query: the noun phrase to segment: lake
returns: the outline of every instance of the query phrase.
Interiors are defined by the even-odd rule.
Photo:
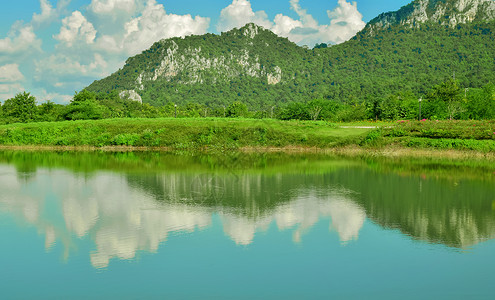
[[[495,164],[480,160],[464,161],[394,158],[351,158],[314,154],[253,154],[231,153],[216,155],[181,153],[158,153],[13,152],[3,151],[0,155],[0,294],[2,299],[347,299],[495,299]]]

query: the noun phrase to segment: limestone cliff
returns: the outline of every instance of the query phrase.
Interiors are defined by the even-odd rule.
[[[491,0],[416,0],[394,12],[383,13],[368,23],[364,31],[372,35],[378,30],[386,29],[394,25],[402,25],[410,27],[418,26],[428,22],[443,25],[448,25],[453,27],[459,24],[464,24],[472,22],[487,22],[495,20],[495,1]]]

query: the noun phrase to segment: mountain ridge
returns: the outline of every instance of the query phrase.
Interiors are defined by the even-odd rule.
[[[385,29],[394,25],[403,25],[412,27],[416,27],[427,22],[437,23],[441,25],[455,26],[459,24],[464,24],[474,22],[487,22],[495,20],[495,1],[491,0],[415,0],[396,11],[383,13],[371,20],[365,27],[364,31],[373,34],[376,30]]]
[[[427,87],[441,82],[454,73],[464,86],[478,87],[492,81],[495,70],[494,58],[495,54],[495,0],[416,0],[395,12],[382,14],[368,23],[365,28],[349,41],[326,48],[309,50],[252,23],[218,35],[212,34],[167,39],[156,42],[151,48],[127,60],[125,66],[108,77],[92,83],[87,89],[96,92],[109,92],[117,89],[122,95],[157,106],[169,103],[199,103],[217,107],[236,101],[242,101],[252,108],[294,101],[304,101],[320,98],[349,103],[372,97],[385,97],[390,94],[405,92],[416,94],[424,93]],[[444,12],[440,19],[420,19],[417,11],[436,18]],[[474,12],[468,17],[460,17],[463,12]],[[451,14],[457,23],[452,27]]]

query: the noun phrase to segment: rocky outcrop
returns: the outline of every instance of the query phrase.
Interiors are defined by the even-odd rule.
[[[234,50],[226,55],[212,57],[200,47],[190,47],[182,49],[172,40],[162,40],[162,46],[161,61],[158,67],[153,70],[147,70],[142,72],[136,80],[136,86],[141,90],[144,82],[155,81],[162,79],[168,81],[175,80],[183,84],[195,84],[197,83],[204,84],[207,78],[211,78],[210,74],[215,74],[215,81],[227,80],[242,76],[246,76],[259,78],[266,77],[269,84],[274,85],[282,82],[282,70],[278,65],[269,70],[260,64],[260,56],[252,54],[248,49]],[[243,34],[252,40],[258,31],[258,27],[254,24],[250,24],[243,30]]]
[[[126,90],[119,93],[119,97],[122,99],[126,99],[142,103],[142,99],[140,95],[134,90]]]
[[[495,1],[491,0],[416,0],[411,3],[394,12],[383,13],[368,23],[364,30],[368,34],[373,35],[376,31],[388,28],[395,25],[402,25],[412,27],[418,26],[421,24],[429,22],[442,25],[455,26],[459,24],[463,24],[473,22],[487,22],[495,20]]]

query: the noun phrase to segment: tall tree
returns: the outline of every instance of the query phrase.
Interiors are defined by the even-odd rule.
[[[37,109],[36,102],[36,98],[27,92],[19,93],[13,98],[6,100],[2,108],[5,116],[8,117],[13,118],[13,121],[25,122],[32,121],[36,114]]]
[[[449,79],[441,84],[434,87],[429,97],[434,99],[443,101],[446,105],[447,111],[451,120],[458,114],[466,110],[465,109],[461,102],[462,97],[461,93],[461,89],[457,81],[453,79]]]

